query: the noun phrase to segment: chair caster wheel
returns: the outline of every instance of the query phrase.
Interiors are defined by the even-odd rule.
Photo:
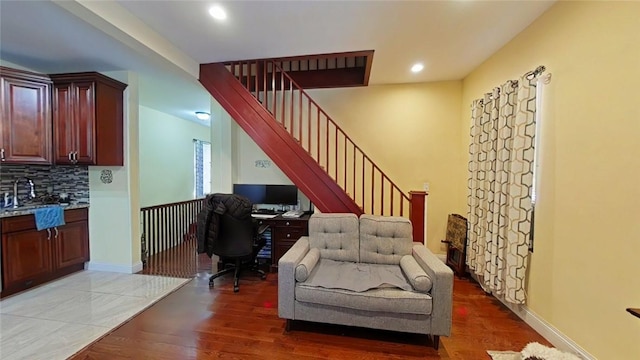
[[[210,289],[214,288],[214,282],[212,281],[209,282],[209,287]]]
[[[239,287],[238,286],[234,286],[234,290],[233,288],[234,293],[240,292],[239,291]]]
[[[262,280],[266,279],[267,275],[266,274],[262,274],[261,277]]]

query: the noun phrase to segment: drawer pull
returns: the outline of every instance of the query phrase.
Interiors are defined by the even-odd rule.
[[[291,223],[287,221],[286,224],[286,226],[289,226],[290,224]]]
[[[286,237],[289,238],[290,238],[290,234],[287,234]]]

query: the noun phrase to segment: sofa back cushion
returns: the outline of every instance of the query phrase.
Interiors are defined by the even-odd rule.
[[[359,223],[356,215],[349,213],[322,213],[312,215],[309,220],[309,243],[311,248],[318,248],[320,251],[320,257],[333,260],[359,262]]]
[[[361,215],[360,220],[360,262],[383,264],[400,264],[400,260],[404,255],[408,255],[412,253],[413,240],[412,235],[412,226],[410,221],[403,217],[380,216],[368,215]]]

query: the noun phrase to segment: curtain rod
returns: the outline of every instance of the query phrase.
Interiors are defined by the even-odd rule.
[[[535,69],[526,73],[525,74],[526,79],[531,80],[532,80],[539,76],[546,71],[546,67],[542,65],[540,65]],[[549,72],[543,80],[545,84],[549,84],[551,79],[551,75]],[[512,85],[514,88],[518,86],[518,80],[513,80],[513,84]],[[494,96],[492,92],[488,92],[483,95],[489,95],[490,98]],[[483,99],[477,99],[481,102],[483,102]]]
[[[531,80],[540,75],[546,70],[546,67],[541,65],[542,66],[539,66],[534,70],[527,73],[525,75],[527,79]]]

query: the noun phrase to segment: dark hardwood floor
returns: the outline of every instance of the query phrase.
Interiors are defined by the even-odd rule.
[[[298,323],[289,334],[284,331],[285,321],[277,317],[277,274],[269,274],[265,281],[248,274],[240,280],[240,293],[234,293],[230,275],[216,279],[215,288],[209,289],[210,260],[205,255],[191,256],[194,262],[189,269],[198,269],[193,280],[77,354],[71,359],[313,359],[490,359],[485,350],[505,350],[520,351],[527,343],[535,341],[550,346],[548,342],[491,296],[485,294],[474,281],[456,278],[454,286],[453,330],[451,337],[441,337],[440,347],[437,351],[428,345],[426,337],[401,333],[307,323]],[[155,268],[170,269],[169,273],[185,275],[188,271],[179,271],[167,264],[160,266],[158,262]]]

